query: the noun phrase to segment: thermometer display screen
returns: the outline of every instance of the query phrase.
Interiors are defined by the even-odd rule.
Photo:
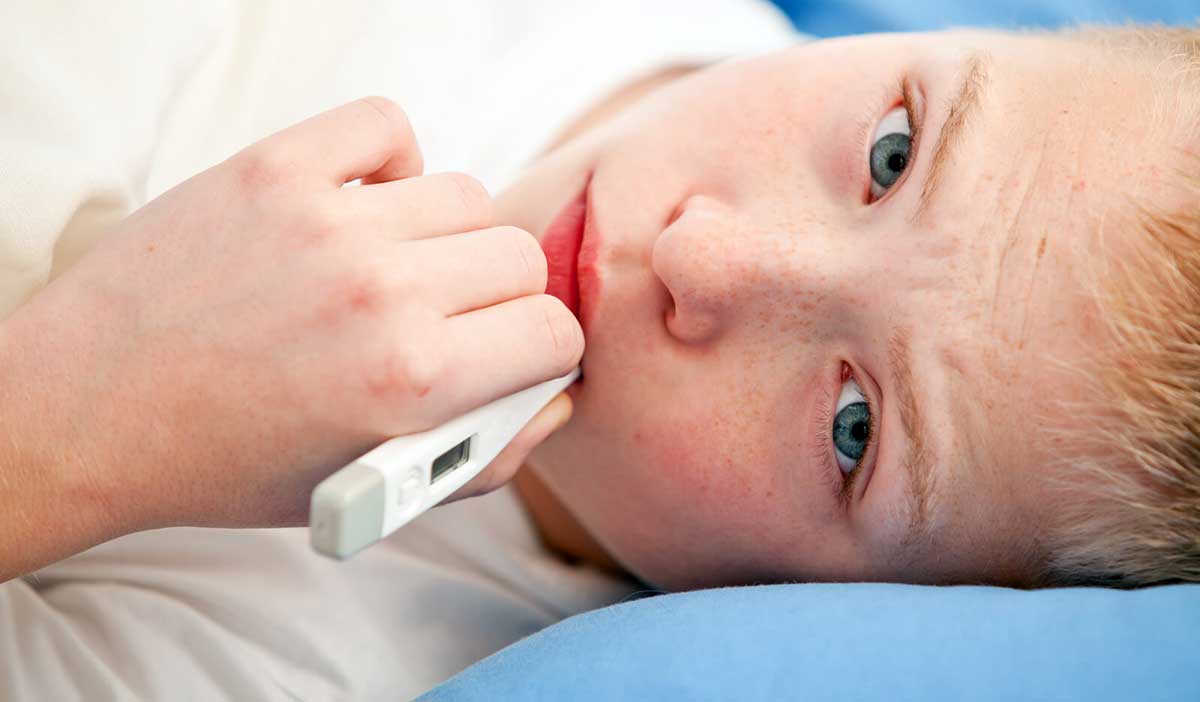
[[[436,458],[433,462],[431,472],[431,482],[436,482],[439,478],[466,462],[469,457],[469,452],[470,436],[468,439],[464,440]]]

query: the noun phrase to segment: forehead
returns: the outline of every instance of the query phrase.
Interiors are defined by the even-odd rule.
[[[935,518],[953,529],[941,530],[941,540],[967,544],[988,559],[1015,543],[1034,541],[1041,515],[1051,508],[1040,480],[1045,461],[1054,449],[1045,431],[1046,421],[1063,421],[1056,401],[1073,396],[1072,385],[1056,364],[1080,355],[1087,344],[1092,311],[1079,279],[1097,248],[1106,210],[1129,203],[1130,186],[1154,163],[1154,153],[1146,149],[1138,102],[1149,92],[1134,72],[1077,43],[1052,37],[1025,37],[976,32],[941,35],[945,43],[924,57],[930,79],[929,129],[940,127],[948,91],[937,87],[960,79],[963,59],[972,51],[986,52],[987,84],[973,122],[963,133],[956,155],[946,164],[941,196],[922,235],[953,242],[957,311],[938,327],[929,327],[919,355],[936,424],[955,427],[942,448]]]
[[[954,157],[948,161],[938,210],[932,220],[932,235],[959,243],[959,261],[977,293],[972,314],[986,329],[990,347],[1002,346],[1015,353],[991,354],[997,362],[1025,355],[1014,352],[1047,350],[1073,338],[1060,332],[1078,327],[1087,307],[1077,296],[1090,272],[1088,268],[1105,251],[1119,250],[1125,232],[1104,223],[1115,210],[1123,223],[1168,153],[1166,147],[1154,145],[1146,116],[1154,95],[1144,71],[1129,63],[1112,59],[1097,47],[1050,36],[1030,37],[989,33],[965,35],[979,40],[974,50],[965,45],[957,54],[982,50],[986,59],[986,85],[971,126],[964,130]],[[958,72],[965,68],[958,57],[947,62]]]

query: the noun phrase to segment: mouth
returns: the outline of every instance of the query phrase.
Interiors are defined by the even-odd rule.
[[[586,229],[588,189],[586,183],[579,193],[559,211],[550,224],[541,240],[541,244],[547,260],[548,270],[546,293],[554,296],[561,300],[578,319],[581,315],[578,259]]]
[[[590,226],[589,205],[592,177],[590,173],[578,194],[560,210],[546,230],[541,242],[548,268],[546,293],[559,298],[577,318],[587,338],[596,296],[599,287],[594,265],[598,248],[594,227]],[[572,389],[582,383],[582,379],[573,385]]]

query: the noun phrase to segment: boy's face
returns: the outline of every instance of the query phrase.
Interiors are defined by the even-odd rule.
[[[1025,582],[1053,504],[1043,482],[1052,461],[1071,449],[1040,428],[1071,425],[1055,402],[1086,399],[1046,359],[1074,357],[1095,333],[1095,314],[1076,291],[1080,256],[1091,246],[1095,217],[1117,192],[1131,193],[1157,177],[1125,107],[1141,90],[1117,72],[1086,67],[1093,54],[1059,39],[972,32],[865,36],[817,42],[752,60],[721,64],[684,77],[545,157],[496,200],[501,217],[542,237],[550,221],[588,185],[587,240],[597,248],[593,290],[584,289],[586,352],[572,420],[531,454],[529,465],[583,526],[623,566],[650,583],[673,589],[743,583],[808,579]],[[912,99],[913,124],[907,122],[903,84]]]

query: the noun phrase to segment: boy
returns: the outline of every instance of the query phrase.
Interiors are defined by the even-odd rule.
[[[1195,326],[1162,329],[1161,315],[1139,312],[1138,300],[1192,310],[1190,266],[1176,263],[1149,280],[1138,257],[1172,261],[1188,248],[1162,247],[1144,231],[1179,237],[1195,231],[1194,198],[1172,169],[1193,167],[1196,87],[1159,54],[1181,60],[1171,34],[1109,46],[1087,37],[963,33],[855,37],[794,47],[693,72],[665,70],[593,106],[493,201],[494,220],[542,236],[561,212],[582,202],[585,221],[577,314],[587,339],[583,382],[571,389],[571,422],[539,436],[512,490],[438,509],[346,565],[320,562],[305,551],[304,532],[169,531],[135,533],[53,566],[4,593],[26,639],[54,644],[6,649],[17,682],[50,680],[46,666],[61,659],[83,673],[62,678],[66,686],[148,692],[177,681],[238,697],[268,697],[279,688],[302,697],[382,695],[424,689],[459,667],[556,618],[624,596],[643,582],[671,589],[757,581],[863,579],[1036,585],[1064,579],[1141,582],[1194,577],[1196,504],[1185,391],[1178,421],[1163,408],[1160,374],[1131,372],[1124,343],[1181,377],[1179,348]],[[231,506],[206,501],[223,492],[190,483],[184,499],[153,492],[163,523],[283,523],[295,495],[239,490],[255,465],[240,455],[215,453],[242,467],[224,491]],[[187,408],[205,419],[191,446],[244,447],[247,421],[195,384]],[[184,379],[217,368],[262,393],[277,387],[242,371],[255,355],[243,348],[165,377]],[[259,417],[325,420],[333,437],[340,401],[336,374],[308,414],[268,412]],[[138,428],[102,402],[116,446],[130,446]],[[1128,280],[1143,280],[1147,294],[1116,305],[1101,294]],[[1115,226],[1135,202],[1162,214],[1145,226]],[[277,154],[252,187],[271,188],[288,176]],[[1133,476],[1114,497],[1101,490],[1096,475]],[[170,290],[163,285],[113,284],[126,301],[138,290]],[[181,396],[169,383],[155,383],[160,398]],[[566,559],[553,559],[535,543],[537,535]],[[467,211],[479,205],[478,192],[463,189]],[[209,641],[201,657],[179,643]],[[414,201],[397,197],[395,208],[412,214]],[[188,357],[205,358],[209,345],[196,344]],[[184,462],[197,452],[171,442]]]

